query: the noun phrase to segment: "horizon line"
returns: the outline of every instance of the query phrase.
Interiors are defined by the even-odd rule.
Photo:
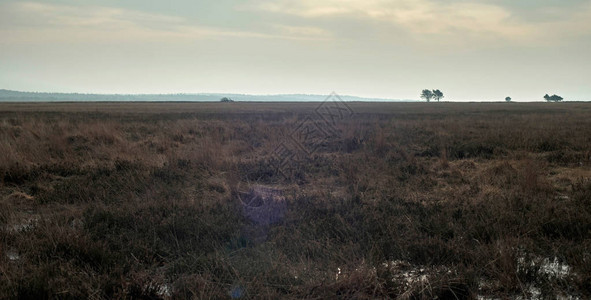
[[[428,102],[422,99],[412,99],[390,98],[361,96],[355,95],[339,94],[334,91],[328,94],[291,93],[269,94],[256,94],[238,93],[234,92],[230,93],[216,92],[200,92],[178,93],[108,93],[86,92],[57,92],[35,91],[12,90],[3,88],[0,88],[0,92],[11,92],[16,93],[70,95],[105,96],[197,96],[247,96],[252,97],[295,96],[302,96],[329,97],[333,95],[340,97],[358,98],[360,102],[372,102],[370,100],[380,100],[374,102],[384,102],[388,101],[403,102]],[[432,102],[498,102],[507,102],[503,99],[495,100],[477,100],[461,99],[451,100],[448,99],[439,101],[429,101]],[[214,102],[215,100],[175,100],[166,101],[151,100],[122,101],[120,102]],[[62,101],[58,100],[50,101],[38,100],[40,101],[30,100],[28,102],[118,102],[118,100],[79,100],[80,101],[70,100]],[[273,101],[233,100],[236,102],[318,102],[323,100],[285,101]],[[509,102],[549,102],[542,99],[538,100],[524,99],[513,99]],[[560,102],[591,102],[591,100],[564,100]],[[349,100],[345,102],[356,102]],[[14,103],[19,101],[10,101]]]

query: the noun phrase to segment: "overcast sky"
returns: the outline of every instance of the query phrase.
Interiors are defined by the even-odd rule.
[[[300,93],[328,94],[333,91],[342,94],[403,99],[418,99],[421,88],[441,89],[449,100],[501,100],[510,95],[515,101],[540,100],[545,93],[558,94],[569,100],[591,100],[591,1],[587,0],[322,0],[183,0],[179,1],[111,0],[50,0],[39,2],[0,0],[0,88],[29,91],[117,93],[180,93],[219,92],[261,94]]]

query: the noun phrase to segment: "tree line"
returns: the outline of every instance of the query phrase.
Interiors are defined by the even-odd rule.
[[[438,101],[444,97],[443,93],[438,89],[433,90],[425,89],[421,91],[420,97],[428,102],[429,102],[433,99]],[[551,102],[559,102],[563,100],[563,97],[553,94],[551,97],[547,94],[543,97],[546,101]],[[511,102],[513,98],[509,97],[506,97],[505,100],[507,102]]]

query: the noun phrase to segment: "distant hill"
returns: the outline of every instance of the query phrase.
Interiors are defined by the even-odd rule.
[[[75,102],[80,101],[84,102],[91,101],[154,101],[199,102],[217,102],[224,97],[228,97],[236,101],[267,101],[292,102],[302,101],[309,102],[324,101],[328,95],[284,94],[286,95],[258,95],[236,94],[225,94],[217,93],[209,94],[205,93],[189,94],[91,94],[69,93],[24,92],[0,89],[0,102]],[[338,96],[344,101],[417,101],[415,100],[401,100],[377,98],[367,98],[343,95]]]

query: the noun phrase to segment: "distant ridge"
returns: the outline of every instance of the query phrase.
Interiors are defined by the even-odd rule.
[[[87,102],[110,101],[161,101],[184,102],[217,102],[223,97],[228,97],[236,101],[261,101],[268,102],[272,101],[283,102],[317,102],[324,101],[329,95],[288,94],[274,95],[222,94],[224,93],[218,93],[172,94],[93,94],[71,93],[24,92],[0,89],[0,102]],[[370,98],[342,95],[338,96],[344,101],[369,101],[382,102],[386,101],[409,102],[416,102],[416,100],[406,100],[375,98]]]

